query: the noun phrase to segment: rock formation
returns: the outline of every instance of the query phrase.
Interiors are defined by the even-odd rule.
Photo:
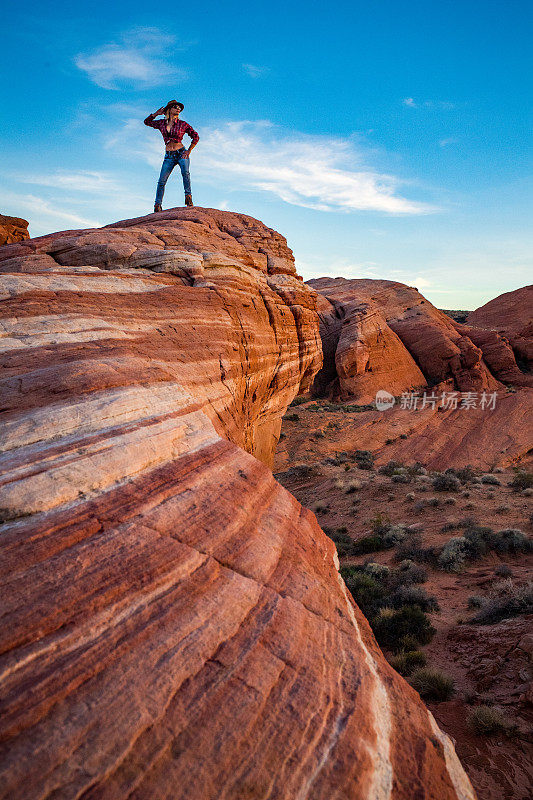
[[[94,230],[65,232],[1,248],[3,399],[1,506],[2,510],[2,596],[0,797],[12,800],[55,798],[165,800],[272,798],[473,799],[473,792],[450,743],[413,690],[388,666],[337,572],[335,548],[309,512],[275,481],[269,469],[283,411],[298,391],[308,388],[321,362],[314,294],[298,277],[284,238],[245,215],[196,208],[170,211]]]
[[[319,305],[321,334],[324,346],[324,366],[315,379],[313,390],[315,394],[332,393],[344,398],[353,397],[364,403],[373,400],[377,390],[384,389],[396,395],[414,388],[445,386],[464,392],[494,391],[502,388],[502,381],[531,387],[531,376],[524,374],[517,364],[516,355],[526,356],[527,348],[533,339],[528,337],[528,331],[533,325],[523,312],[520,316],[521,322],[514,325],[511,344],[501,334],[494,331],[495,316],[485,312],[485,325],[478,325],[482,309],[469,315],[467,326],[458,323],[436,308],[414,288],[392,281],[363,279],[357,280],[321,278],[307,282],[322,296]],[[527,308],[527,287],[519,291],[522,307]]]
[[[29,238],[28,223],[25,219],[0,214],[0,245],[8,244],[25,240]]]
[[[467,319],[467,325],[497,333],[508,341],[514,352],[516,358],[525,371],[533,372],[533,284],[514,291],[505,293],[493,299],[483,306],[470,313]]]

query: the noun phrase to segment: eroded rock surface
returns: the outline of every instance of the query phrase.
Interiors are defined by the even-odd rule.
[[[386,664],[362,615],[352,603],[336,570],[334,545],[321,531],[314,517],[275,481],[269,469],[283,411],[298,391],[308,388],[321,362],[314,294],[298,277],[284,238],[247,216],[203,209],[171,211],[93,231],[69,231],[0,249],[3,419],[0,497],[2,512],[2,615],[0,661],[0,796],[12,800],[47,798],[194,800],[261,798],[373,798],[473,798],[473,792],[452,747],[414,691]]]
[[[383,389],[395,394],[415,388],[444,384],[461,391],[494,390],[502,386],[485,364],[482,350],[469,338],[467,330],[436,308],[420,294],[416,288],[392,281],[364,279],[320,278],[308,282],[329,304],[321,307],[321,333],[329,342],[329,351],[335,354],[335,374],[328,390],[341,396],[355,397],[364,403],[373,400],[377,391]],[[332,371],[331,359],[327,359],[325,350],[324,366],[315,383],[315,391],[323,391]]]
[[[483,306],[470,313],[467,319],[467,325],[496,332],[508,341],[524,371],[533,371],[533,285],[529,285],[513,291],[505,293],[493,299]]]
[[[28,221],[21,218],[4,215],[0,214],[0,245],[21,241],[25,240],[29,238],[28,225]]]

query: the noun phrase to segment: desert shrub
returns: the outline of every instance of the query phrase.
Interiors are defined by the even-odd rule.
[[[401,433],[403,434],[400,434],[400,439],[407,439],[408,437],[409,436],[405,433]]]
[[[506,564],[501,564],[495,569],[495,573],[498,577],[505,578],[512,576],[512,571],[510,567]]]
[[[499,553],[512,553],[514,554],[526,552],[530,552],[533,548],[533,541],[523,532],[519,529],[504,529],[491,535],[490,544],[492,549]]]
[[[456,500],[455,498],[450,496],[451,497],[447,497],[444,499],[444,503],[447,505],[455,505],[457,501]]]
[[[529,488],[533,488],[533,472],[528,471],[521,469],[515,469],[515,473],[513,478],[509,485],[516,491],[524,490]]]
[[[378,469],[378,473],[390,477],[393,475],[395,470],[399,467],[403,466],[402,463],[392,460],[387,463],[387,464],[383,465]]]
[[[393,547],[408,537],[408,533],[404,525],[395,525],[390,527],[381,534],[385,548],[389,548]]]
[[[304,396],[298,396],[294,398],[289,407],[293,407],[298,406],[309,401],[309,398]]]
[[[372,534],[361,538],[355,543],[356,547],[356,551],[355,554],[358,555],[376,552],[387,549],[382,537],[376,534]]]
[[[426,508],[427,504],[427,502],[424,499],[417,501],[414,506],[413,509],[416,513],[421,513]]]
[[[434,477],[432,482],[434,490],[443,492],[458,491],[460,487],[460,480],[455,475],[447,473],[439,473]]]
[[[348,589],[368,620],[380,645],[396,650],[417,650],[421,644],[427,644],[435,632],[428,618],[419,605],[400,604],[395,594],[405,589],[398,580],[399,569],[394,569],[372,562],[362,566],[341,567],[341,573]],[[418,603],[423,603],[433,607],[432,599],[424,593],[413,598]]]
[[[499,709],[486,705],[481,705],[472,710],[468,716],[468,722],[471,728],[479,735],[489,736],[496,733],[508,733],[512,732],[515,726],[509,721]]]
[[[400,563],[394,573],[395,586],[405,585],[406,586],[427,582],[428,574],[425,568],[411,560],[406,559]]]
[[[354,457],[357,465],[360,469],[369,470],[373,469],[374,463],[374,459],[373,455],[370,451],[364,450],[355,450]]]
[[[340,570],[348,590],[349,590],[358,606],[372,625],[372,620],[382,607],[386,601],[386,591],[381,581],[377,578],[367,574],[360,570]]]
[[[310,505],[310,509],[313,513],[317,514],[321,514],[326,513],[330,510],[330,506],[326,502],[322,501],[316,501]]]
[[[325,434],[323,430],[317,430],[312,434],[313,438],[318,439],[325,438]]]
[[[290,413],[285,416],[285,420],[290,421],[299,421],[300,418],[298,414],[296,413]]]
[[[330,538],[334,541],[339,557],[346,557],[356,555],[358,554],[356,543],[349,535],[346,526],[338,527],[334,532],[329,532]]]
[[[414,561],[420,563],[425,563],[434,564],[438,556],[438,550],[433,547],[424,548],[422,544],[422,539],[420,533],[413,533],[403,542],[398,546],[396,556],[399,561],[408,560]]]
[[[391,573],[391,569],[387,565],[383,565],[376,562],[369,562],[364,565],[364,572],[379,580],[383,581],[388,579]]]
[[[475,472],[469,464],[468,466],[455,470],[455,474],[462,484],[472,482],[475,477],[476,477]]]
[[[392,656],[389,662],[393,668],[403,676],[409,676],[417,668],[425,666],[428,661],[424,652],[419,650],[413,650],[411,651],[403,651],[394,656]]]
[[[407,474],[401,473],[396,473],[391,476],[391,481],[397,483],[401,483],[405,484],[409,483],[411,479],[410,478]]]
[[[435,631],[426,615],[418,606],[404,606],[398,609],[382,608],[373,620],[373,630],[379,645],[393,649],[398,648],[401,638],[407,635],[412,635],[421,645],[430,643]]]
[[[412,492],[410,492],[405,495],[405,500],[408,501],[413,501],[415,498],[415,494]]]
[[[468,598],[468,608],[473,609],[477,609],[482,607],[483,603],[483,597],[477,595],[473,595]]]
[[[432,668],[422,667],[414,671],[411,675],[410,682],[414,689],[425,699],[440,702],[450,699],[454,690],[454,682],[451,677],[440,671]]]
[[[427,505],[431,507],[439,507],[441,503],[440,499],[436,497],[432,497],[427,500]]]
[[[430,595],[420,586],[408,586],[402,585],[391,595],[391,602],[394,607],[409,606],[416,606],[425,612],[432,612],[440,610],[437,600],[434,596]]]
[[[469,622],[481,624],[493,624],[506,618],[533,612],[533,580],[523,585],[516,585],[510,577],[494,584],[487,596],[483,598],[480,610]]]
[[[448,572],[457,572],[461,570],[465,563],[467,552],[467,541],[465,537],[453,537],[443,546],[438,558],[438,566]]]
[[[495,475],[491,474],[485,474],[481,476],[481,482],[482,484],[493,485],[501,485],[500,481]]]
[[[385,514],[378,512],[371,518],[370,522],[373,532],[378,535],[382,535],[388,531],[391,526],[390,518]]]
[[[407,634],[401,637],[395,650],[397,654],[408,651],[414,651],[419,649],[419,644],[418,640],[412,634]]]
[[[453,537],[442,547],[438,559],[438,566],[446,571],[455,572],[460,571],[468,559],[474,560],[483,556],[491,550],[500,554],[529,552],[533,551],[533,540],[519,529],[505,529],[495,533],[492,528],[478,525],[473,519],[469,518],[459,523],[458,527],[465,528],[463,537]]]
[[[448,532],[452,530],[455,530],[461,527],[460,522],[457,520],[449,520],[442,526],[441,531],[444,532]]]
[[[362,488],[363,484],[360,480],[355,479],[348,482],[345,486],[344,490],[346,494],[350,494],[355,492]]]
[[[491,537],[493,536],[493,530],[488,527],[475,525],[464,530],[464,537],[466,541],[466,551],[465,555],[473,559],[483,556],[490,548]]]

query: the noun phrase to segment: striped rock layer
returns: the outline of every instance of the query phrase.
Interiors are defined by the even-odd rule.
[[[395,395],[411,389],[444,384],[461,391],[493,391],[503,388],[497,376],[487,366],[481,344],[487,337],[476,337],[476,344],[469,335],[469,329],[455,322],[423,297],[416,288],[392,281],[367,279],[321,278],[309,281],[309,285],[320,294],[319,309],[321,320],[321,333],[324,343],[324,365],[315,382],[314,390],[319,393],[331,391],[358,398],[363,402],[372,402],[377,390],[384,389]],[[515,371],[520,372],[508,346],[504,356],[512,360]]]
[[[337,572],[335,549],[312,515],[275,481],[269,467],[283,411],[298,391],[308,387],[321,363],[314,295],[296,275],[292,255],[283,238],[248,216],[193,208],[168,212],[96,230],[67,232],[0,249],[2,381],[2,622],[0,633],[0,797],[12,800],[179,800],[312,799],[473,798],[473,792],[452,747],[414,691],[387,664]]]
[[[527,376],[522,375],[521,382],[517,385],[533,385],[533,314],[533,285],[529,285],[516,290],[500,295],[469,314],[467,320],[467,325],[474,327],[480,337],[482,331],[494,349],[494,341],[504,341],[522,367],[523,372],[529,372]],[[516,376],[512,375],[516,384]]]

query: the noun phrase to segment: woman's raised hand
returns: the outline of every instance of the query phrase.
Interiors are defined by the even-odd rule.
[[[154,114],[153,116],[157,116],[164,113],[164,107],[160,107]]]

